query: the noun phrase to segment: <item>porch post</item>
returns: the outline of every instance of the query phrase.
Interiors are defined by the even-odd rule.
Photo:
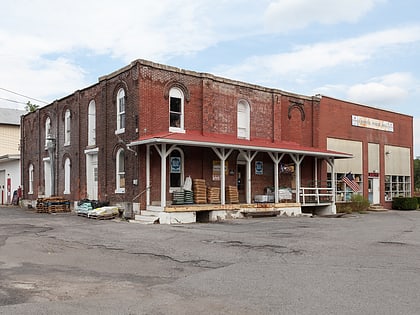
[[[290,154],[290,156],[294,162],[296,166],[296,202],[299,203],[300,201],[300,186],[301,188],[300,167],[301,163],[305,156],[304,155],[300,156],[299,154],[293,155],[294,154]]]
[[[326,159],[326,160],[329,165],[330,165],[331,169],[331,181],[332,191],[333,197],[332,195],[332,200],[335,205],[336,201],[336,181],[335,166],[335,162],[334,158],[330,158]]]
[[[247,163],[246,166],[247,166],[246,183],[246,201],[249,205],[251,202],[251,196],[252,192],[251,187],[251,163],[253,159],[254,159],[258,152],[259,151],[252,153],[252,151],[248,150],[247,151],[239,150],[242,155],[243,156],[244,156]]]
[[[231,149],[226,153],[224,148],[219,149],[212,147],[213,150],[220,160],[221,162],[220,168],[221,166],[220,173],[220,177],[221,181],[220,186],[220,190],[221,204],[224,205],[226,201],[225,192],[225,162],[226,160],[233,151],[233,149]]]
[[[151,202],[150,201],[150,145],[147,145],[146,148],[146,205],[149,206],[150,206]]]
[[[281,161],[285,154],[283,152],[279,158],[279,152],[275,152],[274,155],[272,152],[268,152],[269,156],[270,156],[274,163],[274,189],[275,199],[275,203],[278,203],[279,201],[279,192],[278,194],[279,188],[279,165]]]

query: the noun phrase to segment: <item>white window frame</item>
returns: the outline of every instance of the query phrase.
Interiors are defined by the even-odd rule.
[[[237,105],[237,138],[240,139],[244,139],[249,140],[250,138],[250,107],[249,103],[245,100],[240,100]]]
[[[64,190],[63,194],[70,194],[71,192],[71,162],[69,158],[67,158],[65,159],[64,168]]]
[[[120,148],[117,152],[116,157],[116,188],[115,193],[125,193],[125,154],[124,149]]]
[[[117,102],[116,100],[117,108],[117,130],[114,132],[117,134],[124,133],[125,131],[126,117],[125,118],[126,108],[126,101],[125,90],[122,88],[118,90],[117,97]]]
[[[96,104],[94,100],[91,100],[88,106],[88,146],[92,146],[96,145]]]
[[[181,89],[174,87],[170,89],[169,94],[169,130],[170,132],[181,133],[185,133],[184,122],[184,101],[185,99],[184,94]],[[181,100],[180,101],[180,107],[179,111],[175,111],[171,103],[177,99]],[[179,119],[175,120],[179,122],[175,123],[174,117],[178,116],[179,115]]]
[[[49,141],[48,139],[51,135],[51,121],[50,117],[47,117],[45,121],[45,147],[47,150],[48,141]]]
[[[66,146],[70,145],[71,141],[70,142],[71,134],[71,113],[69,109],[67,109],[65,113],[64,124],[64,132],[65,130],[64,139],[64,145]]]
[[[33,194],[34,180],[34,167],[32,163],[29,165],[28,172],[28,183],[29,189],[28,194]]]

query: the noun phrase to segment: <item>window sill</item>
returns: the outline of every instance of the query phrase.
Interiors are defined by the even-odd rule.
[[[171,127],[169,127],[169,132],[178,133],[186,133],[186,130],[181,128]]]
[[[125,128],[120,128],[122,129],[115,130],[115,134],[117,134],[115,135],[125,133]]]
[[[115,192],[117,194],[124,194],[125,193],[125,189],[123,188],[124,189],[119,188],[121,189],[116,189]]]

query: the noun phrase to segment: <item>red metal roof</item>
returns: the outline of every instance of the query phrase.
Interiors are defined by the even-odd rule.
[[[285,141],[271,141],[264,139],[253,139],[249,140],[245,139],[239,139],[234,136],[222,134],[204,134],[198,131],[188,130],[184,133],[167,132],[143,136],[129,144],[129,146],[163,143],[196,146],[222,148],[230,148],[271,152],[283,152],[309,155],[326,157],[343,158],[349,158],[353,155],[341,152],[332,151],[314,147],[310,147],[299,145],[298,143]]]

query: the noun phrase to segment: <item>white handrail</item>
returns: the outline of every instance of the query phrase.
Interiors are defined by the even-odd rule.
[[[301,187],[300,190],[301,203],[303,204],[310,203],[320,204],[321,202],[320,196],[321,197],[327,197],[328,202],[333,202],[333,188],[323,187]],[[311,197],[311,199],[309,203],[306,199],[310,197]]]

